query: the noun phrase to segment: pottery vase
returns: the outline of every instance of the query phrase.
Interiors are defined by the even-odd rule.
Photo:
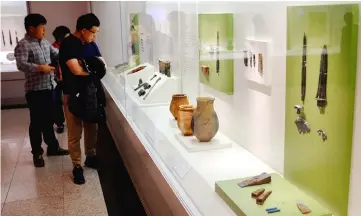
[[[193,113],[195,109],[192,105],[188,104],[190,105],[180,105],[179,108],[179,114],[177,122],[178,123],[178,127],[183,135],[185,136],[189,136],[193,135],[193,131],[191,127],[191,123],[193,115]]]
[[[172,100],[170,106],[170,111],[176,120],[178,119],[179,107],[181,105],[185,105],[189,104],[187,96],[184,94],[176,94],[172,96]]]
[[[210,97],[198,97],[197,100],[197,107],[193,114],[191,126],[194,134],[199,141],[202,142],[209,142],[216,134],[219,128],[219,123],[218,118],[213,106],[214,102],[215,99]]]

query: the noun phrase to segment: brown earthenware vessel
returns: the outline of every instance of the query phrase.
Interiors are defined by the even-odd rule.
[[[185,94],[176,94],[172,96],[172,100],[170,106],[170,111],[176,120],[178,119],[179,106],[181,105],[185,105],[189,104],[187,97]]]
[[[180,105],[179,108],[179,114],[177,122],[178,123],[178,127],[184,136],[189,136],[193,135],[193,131],[191,127],[191,124],[193,113],[195,109],[192,105],[188,104],[190,105]]]
[[[193,132],[197,139],[201,142],[208,142],[212,140],[212,139],[216,134],[219,128],[219,123],[218,118],[213,105],[215,99],[210,97],[198,97],[197,100],[197,107],[194,113],[193,112],[192,124],[191,122]]]

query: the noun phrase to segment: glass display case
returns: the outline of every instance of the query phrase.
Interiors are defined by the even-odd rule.
[[[356,215],[354,204],[358,199],[354,191],[360,191],[352,178],[361,174],[350,167],[356,153],[354,145],[361,138],[353,134],[361,125],[358,116],[354,115],[355,105],[361,99],[356,87],[358,69],[359,3],[320,2],[237,2],[172,1],[168,2],[121,2],[121,7],[127,8],[127,14],[122,26],[129,32],[128,44],[129,62],[112,69],[103,80],[104,86],[173,189],[189,215],[266,215],[273,212],[279,215],[300,215],[310,213],[316,215]]]

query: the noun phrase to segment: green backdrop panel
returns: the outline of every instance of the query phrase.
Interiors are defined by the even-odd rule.
[[[353,125],[357,53],[359,5],[347,5],[305,6],[289,7],[287,11],[287,45],[286,112],[285,153],[285,165],[284,176],[289,180],[332,210],[334,215],[347,216],[349,188]],[[318,86],[320,68],[321,50],[324,45],[327,45],[328,51],[327,105],[322,112],[318,107],[315,98]],[[302,45],[304,33],[307,37],[307,64],[306,95],[304,105],[301,100]],[[312,131],[308,134],[299,134],[294,122],[298,116],[293,106],[297,104],[303,105],[305,117]],[[329,138],[324,143],[322,139],[317,133],[318,128],[324,130]]]
[[[228,54],[233,50],[233,14],[198,14],[199,41],[203,48],[207,46],[207,49],[201,49],[200,65],[199,69],[200,73],[200,82],[205,84],[221,92],[232,95],[234,91],[234,86],[233,81],[234,77],[233,56]],[[216,52],[217,46],[217,30],[219,33],[219,44],[220,48],[219,53],[219,73],[216,72],[216,64],[217,56]],[[209,67],[209,75],[207,76],[202,73],[201,68],[202,64]],[[213,52],[209,51],[213,48]]]
[[[238,216],[248,215],[249,216],[254,216],[271,215],[266,212],[267,207],[268,208],[278,207],[281,211],[277,213],[273,213],[272,215],[283,216],[299,216],[303,215],[299,210],[297,206],[297,201],[301,201],[307,205],[311,209],[312,213],[308,215],[319,216],[331,216],[330,211],[320,205],[317,201],[310,197],[276,173],[272,173],[272,183],[258,186],[254,186],[241,188],[237,184],[249,178],[228,180],[216,182],[216,192],[230,207]],[[262,205],[257,205],[255,199],[251,198],[251,193],[259,188],[263,188],[267,191],[272,191],[272,193]]]

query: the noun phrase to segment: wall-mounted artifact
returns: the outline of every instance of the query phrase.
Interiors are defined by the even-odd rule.
[[[256,67],[256,58],[254,53],[253,56],[253,67]]]
[[[176,94],[172,96],[172,98],[170,106],[170,111],[176,120],[178,119],[179,110],[179,106],[182,105],[188,105],[189,103],[187,96],[184,94]]]
[[[304,203],[301,201],[297,201],[296,203],[298,208],[301,212],[303,214],[307,214],[311,213],[311,209]]]
[[[262,74],[263,72],[263,57],[262,53],[258,53],[258,72]]]
[[[265,192],[258,197],[257,196],[256,203],[259,205],[263,205],[263,204],[270,195],[271,195],[272,191],[268,191],[266,192]]]
[[[203,65],[201,67],[202,72],[205,76],[209,76],[209,66]]]
[[[159,71],[160,73],[165,75],[169,77],[171,77],[171,63],[170,61],[166,61],[161,59],[159,59]]]
[[[219,31],[217,31],[217,44],[216,59],[217,57],[216,64],[216,72],[219,76],[220,67],[219,54]]]
[[[328,46],[324,45],[322,51],[320,63],[320,68],[319,79],[318,88],[316,96],[317,101],[317,105],[319,108],[323,108],[326,106],[327,102],[326,94],[327,92],[327,82],[328,62],[328,56],[327,47]]]
[[[144,96],[143,100],[145,100],[151,92],[156,85],[161,79],[161,78],[160,76],[150,88],[146,95]]]
[[[16,43],[20,42],[19,41],[18,38],[17,31],[15,31],[16,39]]]
[[[5,46],[6,45],[5,38],[3,30],[2,29],[2,34],[3,46]]]
[[[185,136],[189,136],[193,135],[193,131],[191,125],[191,124],[193,113],[195,109],[193,106],[193,105],[188,104],[190,105],[180,105],[179,107],[178,122],[177,120],[178,127],[183,135]]]
[[[216,90],[231,96],[234,92],[234,70],[235,70],[233,58],[223,58],[223,53],[231,53],[233,50],[233,42],[234,38],[233,31],[234,26],[233,23],[233,14],[229,13],[215,14],[198,14],[198,37],[201,48],[199,51],[200,58],[198,67],[199,79],[200,83],[204,84]],[[203,65],[209,66],[209,76],[205,75],[201,69]],[[217,78],[213,77],[217,75]]]
[[[243,51],[244,53],[244,63],[245,67],[248,67],[248,51],[247,50]]]
[[[239,183],[237,184],[242,188],[250,186],[266,184],[271,182],[271,175],[270,175],[267,173],[263,173],[259,175],[258,175],[246,180]]]
[[[325,133],[322,129],[318,129],[317,132],[318,134],[322,136],[322,140],[325,142],[327,139],[326,131]]]
[[[144,69],[146,66],[140,66],[136,68],[129,72],[127,73],[130,74],[136,73]]]
[[[311,132],[310,131],[310,127],[306,120],[302,117],[297,117],[297,119],[295,121],[296,126],[298,130],[299,134],[303,134]]]
[[[254,53],[250,52],[250,59],[249,57],[250,61],[250,66],[252,69],[253,65],[253,54]]]
[[[296,113],[299,115],[303,113],[303,106],[301,105],[294,105],[295,110],[296,108]]]
[[[12,42],[11,31],[9,29],[9,42],[10,46],[12,46]]]
[[[260,196],[260,195],[264,193],[265,189],[264,188],[260,188],[260,189],[255,190],[257,191],[252,192],[251,196],[252,198],[256,198]]]
[[[302,69],[301,86],[301,100],[303,103],[305,99],[306,89],[306,72],[307,54],[307,38],[305,33],[304,32],[303,42],[303,46],[302,63]]]
[[[193,112],[192,123],[192,129],[197,139],[201,142],[207,142],[211,141],[218,131],[219,127],[219,122],[218,117],[214,109],[214,102],[215,98],[209,97],[198,97],[197,100],[197,107],[194,113]]]

